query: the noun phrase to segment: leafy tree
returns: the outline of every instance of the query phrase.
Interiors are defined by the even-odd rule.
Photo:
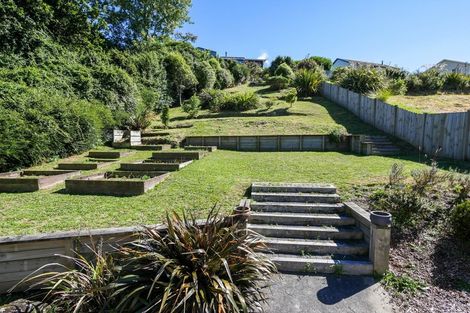
[[[189,9],[191,5],[191,0],[138,0],[134,1],[124,0],[102,0],[107,9],[104,13],[104,17],[108,25],[107,37],[117,44],[124,45],[131,43],[133,41],[138,41],[147,40],[155,36],[167,36],[171,34],[184,23],[190,21],[188,14]]]
[[[193,72],[180,53],[176,52],[172,52],[167,55],[165,62],[169,86],[169,90],[175,90],[179,105],[183,104],[182,103],[182,95],[185,90],[190,89],[196,86],[198,82]]]
[[[195,67],[195,74],[197,78],[198,82],[198,89],[199,91],[203,89],[211,89],[213,88],[216,81],[216,73],[215,71],[209,63],[208,61],[204,61],[197,63]]]
[[[161,113],[160,117],[161,121],[165,128],[168,128],[169,124],[170,117],[169,112],[169,105],[165,104],[166,105],[163,105],[161,109]]]
[[[290,108],[297,100],[297,92],[296,88],[289,88],[284,94],[282,98],[285,101],[290,104]]]
[[[285,63],[291,67],[292,68],[293,68],[295,64],[294,60],[290,57],[288,56],[277,56],[272,62],[270,66],[269,71],[271,75],[274,75],[274,73],[280,64]]]
[[[332,67],[332,63],[331,59],[323,57],[317,56],[313,56],[308,59],[313,61],[322,67],[325,71],[329,71],[331,68]]]
[[[197,117],[198,114],[201,106],[201,102],[198,96],[197,95],[193,95],[192,97],[184,102],[182,106],[184,112],[188,114],[188,118],[193,118]]]

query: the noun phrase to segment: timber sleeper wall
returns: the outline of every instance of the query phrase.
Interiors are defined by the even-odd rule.
[[[263,152],[272,151],[351,151],[351,141],[352,136],[345,136],[344,140],[340,143],[332,142],[328,135],[265,135],[255,136],[248,135],[244,136],[195,136],[185,137],[184,146],[214,146],[221,149],[241,151],[261,151]]]
[[[429,154],[433,154],[437,149],[441,149],[439,156],[460,160],[466,160],[470,159],[470,112],[442,113],[431,114],[425,113],[421,114],[412,112],[398,107],[351,91],[336,85],[328,83],[323,83],[321,90],[321,94],[326,98],[349,110],[357,116],[363,121],[389,134],[407,142],[417,148]]]

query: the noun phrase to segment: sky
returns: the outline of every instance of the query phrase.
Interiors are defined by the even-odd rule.
[[[219,55],[242,56],[249,58],[267,57],[271,60],[280,55],[288,55],[296,59],[317,55],[334,59],[343,58],[395,65],[411,71],[426,68],[443,59],[449,59],[470,62],[470,0],[193,0],[190,16],[193,23],[185,25],[180,31],[193,33],[199,37],[194,45],[217,51]]]

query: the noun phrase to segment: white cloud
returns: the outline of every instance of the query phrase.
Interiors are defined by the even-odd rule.
[[[269,54],[266,52],[262,52],[261,55],[259,55],[257,59],[261,59],[268,60],[269,58]]]

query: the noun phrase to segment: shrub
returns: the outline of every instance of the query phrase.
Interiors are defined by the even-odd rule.
[[[209,109],[212,112],[219,112],[222,110],[222,106],[227,96],[227,93],[223,91],[214,89],[207,89],[202,91],[199,95],[199,98],[201,102],[201,107],[205,109]]]
[[[282,76],[272,76],[274,77],[270,77],[268,83],[269,83],[272,90],[281,90],[286,88],[290,86],[291,81],[290,79]]]
[[[192,97],[184,102],[182,108],[185,113],[187,113],[189,118],[193,118],[197,117],[198,114],[200,109],[201,102],[197,95],[193,95]]]
[[[127,122],[126,121],[126,126],[132,130],[143,130],[147,128],[151,125],[154,115],[152,107],[142,101],[137,106],[136,110],[130,116]]]
[[[265,101],[265,103],[264,103],[267,110],[269,110],[278,103],[276,102],[278,101],[271,99],[267,99],[269,100]]]
[[[30,280],[42,279],[38,285],[44,287],[46,301],[53,304],[61,312],[160,312],[164,313],[177,312],[254,312],[265,299],[264,289],[276,267],[268,257],[258,252],[267,250],[259,235],[229,222],[227,218],[219,216],[213,210],[207,218],[204,225],[192,218],[175,214],[167,219],[165,231],[154,228],[144,228],[135,241],[124,244],[108,255],[104,255],[101,249],[95,252],[95,260],[88,261],[81,256],[71,259],[76,267],[61,273],[55,272],[40,274]]]
[[[282,96],[282,100],[283,100],[290,104],[290,108],[297,100],[297,89],[295,88],[290,88],[284,92]]]
[[[294,60],[291,57],[287,56],[277,56],[271,63],[271,64],[268,70],[271,75],[274,75],[274,73],[279,66],[283,63],[287,64],[289,67],[293,68],[295,64]]]
[[[161,107],[161,111],[160,118],[162,123],[164,127],[164,128],[168,128],[169,124],[170,117],[169,112],[169,107],[168,105],[164,105]]]
[[[323,70],[328,71],[330,70],[332,66],[332,62],[331,59],[323,57],[318,56],[314,56],[307,59],[313,61],[317,64],[323,68]]]
[[[234,86],[234,80],[233,76],[229,70],[222,68],[221,68],[216,72],[217,80],[215,86],[219,89],[223,89],[228,88]]]
[[[470,76],[462,74],[463,73],[449,73],[445,75],[443,85],[443,89],[447,91],[451,91],[462,92],[467,91],[470,87]]]
[[[275,71],[274,74],[276,76],[281,76],[287,78],[291,80],[294,78],[294,73],[291,67],[285,63],[281,63]]]
[[[415,92],[423,92],[434,93],[442,89],[444,82],[444,77],[440,72],[435,69],[430,69],[424,72],[411,75],[408,79],[408,90]]]
[[[196,76],[198,81],[198,90],[209,89],[213,88],[215,84],[217,78],[216,76],[216,72],[209,63],[208,61],[202,61],[204,62],[197,63],[195,73]]]
[[[294,80],[293,84],[297,90],[299,96],[303,97],[307,97],[315,95],[318,91],[321,84],[325,79],[323,75],[324,74],[317,70],[302,70],[298,71]]]
[[[381,281],[384,286],[396,292],[401,293],[407,293],[413,295],[419,291],[423,291],[426,286],[422,283],[406,275],[398,276],[393,273],[389,271],[384,274]]]
[[[470,242],[470,200],[465,200],[453,208],[451,216],[451,222],[453,230],[456,236],[466,241],[466,242]]]
[[[423,195],[426,191],[447,180],[449,176],[445,174],[440,173],[437,166],[437,162],[432,161],[430,168],[419,169],[411,171],[411,175],[414,181],[412,189],[420,195]]]
[[[193,72],[191,68],[187,63],[183,56],[178,52],[171,52],[166,56],[165,61],[165,66],[167,74],[168,80],[168,89],[172,91],[172,95],[174,100],[180,105],[182,104],[182,96],[184,91],[189,90],[195,87],[198,83],[197,79]]]
[[[407,90],[407,84],[405,80],[403,79],[394,79],[390,81],[388,85],[388,88],[392,94],[393,95],[402,95],[406,94]]]
[[[235,111],[244,111],[254,109],[258,107],[260,102],[260,99],[258,95],[252,91],[247,91],[245,92],[240,92],[232,94],[226,95],[224,102],[222,105],[222,110]]]
[[[383,70],[371,67],[362,66],[360,67],[348,67],[344,70],[342,70],[334,77],[340,81],[335,81],[342,87],[361,94],[366,94],[377,91],[385,87],[385,76]]]
[[[344,142],[345,139],[348,134],[346,130],[342,127],[338,127],[334,129],[329,133],[328,137],[331,143],[339,143]]]
[[[381,101],[385,102],[393,95],[390,89],[380,89],[376,94],[376,98]]]

